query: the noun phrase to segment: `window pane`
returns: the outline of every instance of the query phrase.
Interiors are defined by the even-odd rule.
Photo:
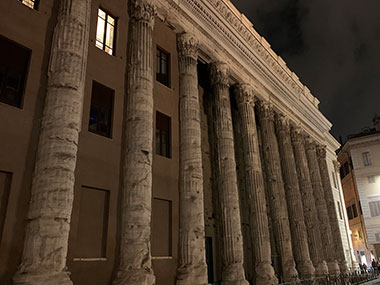
[[[112,25],[114,26],[115,24],[115,20],[112,16],[108,15],[107,22]]]
[[[113,55],[113,50],[110,48],[106,46],[104,50],[108,53],[108,54]]]
[[[29,7],[30,8],[35,9],[36,7],[35,8],[36,4],[35,6],[36,1],[32,0],[22,0],[21,2],[25,5]]]
[[[112,49],[113,47],[114,28],[112,25],[108,24],[107,23],[106,39],[106,44],[105,42],[106,46],[107,46]]]
[[[106,17],[106,14],[102,9],[98,9],[98,16],[104,19],[105,21]]]
[[[105,20],[101,18],[98,18],[97,30],[96,39],[98,41],[102,43],[104,42],[105,23]]]

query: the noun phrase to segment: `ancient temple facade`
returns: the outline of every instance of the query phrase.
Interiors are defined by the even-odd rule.
[[[290,284],[323,276],[337,276],[348,273],[353,264],[345,211],[341,211],[342,193],[337,174],[336,149],[340,146],[329,132],[331,124],[318,109],[319,102],[271,48],[269,43],[255,31],[250,21],[227,0],[59,0],[1,0],[0,8],[0,284],[180,284]]]

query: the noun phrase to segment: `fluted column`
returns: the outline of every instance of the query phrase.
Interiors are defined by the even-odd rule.
[[[129,11],[130,21],[128,42],[129,46],[129,52],[127,58],[128,65],[127,78],[126,110],[125,115],[123,166],[122,179],[121,231],[120,244],[119,263],[113,284],[140,284],[149,285],[155,283],[151,260],[151,249],[150,242],[151,232],[152,186],[152,155],[153,133],[153,72],[152,35],[155,13],[155,8],[152,2],[148,0],[129,0]]]
[[[196,284],[208,284],[207,273],[207,267],[205,259],[205,239],[203,188],[203,181],[201,143],[200,108],[199,103],[197,69],[197,63],[198,41],[192,34],[184,33],[177,36],[177,42],[179,57],[180,128],[180,190],[179,194],[180,198],[179,212],[180,216],[179,247],[179,266],[177,276],[177,284],[191,285]]]
[[[348,274],[349,272],[346,261],[342,241],[340,229],[338,221],[338,217],[336,211],[335,202],[331,185],[330,177],[327,164],[326,157],[326,146],[317,146],[317,154],[320,173],[326,203],[328,211],[332,236],[334,243],[335,253],[335,257],[339,264],[340,270],[341,273]]]
[[[44,108],[34,171],[23,252],[20,265],[13,279],[14,284],[72,284],[67,270],[66,263],[71,216],[74,194],[75,169],[77,156],[78,139],[81,125],[85,78],[87,62],[87,55],[90,20],[91,0],[61,0],[59,4],[57,22],[54,30],[48,74],[48,85]]]
[[[222,284],[248,284],[245,278],[243,263],[243,240],[241,228],[240,213],[239,207],[235,156],[234,151],[234,142],[232,124],[229,90],[229,70],[227,64],[219,62],[210,65],[212,91],[213,93],[213,109],[215,148],[216,157],[217,191],[219,195],[220,219],[220,236],[222,247]]]
[[[268,225],[268,220],[266,206],[266,201],[263,177],[261,166],[254,107],[254,97],[253,90],[248,84],[239,84],[234,89],[240,117],[240,126],[242,139],[244,163],[245,168],[244,170],[250,217],[250,222],[252,241],[254,247],[255,259],[255,268],[256,284],[263,285],[277,284],[278,282],[271,264],[271,254],[270,237]]]
[[[310,138],[305,139],[305,147],[308,163],[315,202],[318,213],[319,223],[324,253],[330,275],[339,275],[340,273],[339,267],[337,261],[335,260],[335,256],[334,239],[333,241],[330,225],[330,221],[329,217],[323,189],[322,182],[317,159],[316,150],[316,143]]]
[[[291,141],[289,120],[283,115],[280,114],[276,116],[276,128],[281,159],[281,166],[284,182],[286,197],[289,218],[294,256],[299,274],[301,275],[302,279],[309,279],[313,278],[315,274],[315,270],[310,258],[309,249],[307,238],[307,234],[304,217],[302,198],[299,186],[295,160]]]
[[[315,203],[308,165],[304,144],[304,137],[300,128],[291,128],[291,136],[292,142],[298,177],[299,185],[301,191],[305,223],[307,229],[309,250],[310,254],[315,270],[316,276],[323,276],[328,274],[328,268],[324,259],[322,243],[321,239],[320,226],[318,218],[318,212]]]
[[[282,274],[285,282],[297,281],[298,275],[295,265],[291,241],[290,227],[288,217],[288,213],[286,203],[285,191],[281,168],[281,164],[278,145],[274,127],[274,115],[272,107],[269,102],[261,102],[259,106],[259,117],[261,129],[264,160],[264,165],[266,173],[268,195],[272,218],[276,244],[277,244],[281,259]]]

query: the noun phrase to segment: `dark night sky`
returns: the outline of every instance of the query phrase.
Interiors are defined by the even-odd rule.
[[[359,133],[364,126],[372,127],[372,119],[376,111],[380,116],[380,0],[316,0],[312,1],[298,0],[231,0],[236,7],[251,20],[255,29],[271,44],[273,50],[282,57],[290,68],[321,102],[319,106],[321,111],[333,124],[332,133],[337,139],[341,134],[344,140],[348,134]]]

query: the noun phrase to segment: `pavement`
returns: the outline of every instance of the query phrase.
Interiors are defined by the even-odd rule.
[[[380,285],[380,278],[378,278],[376,279],[365,283],[361,283],[361,285],[378,285],[378,284]]]

